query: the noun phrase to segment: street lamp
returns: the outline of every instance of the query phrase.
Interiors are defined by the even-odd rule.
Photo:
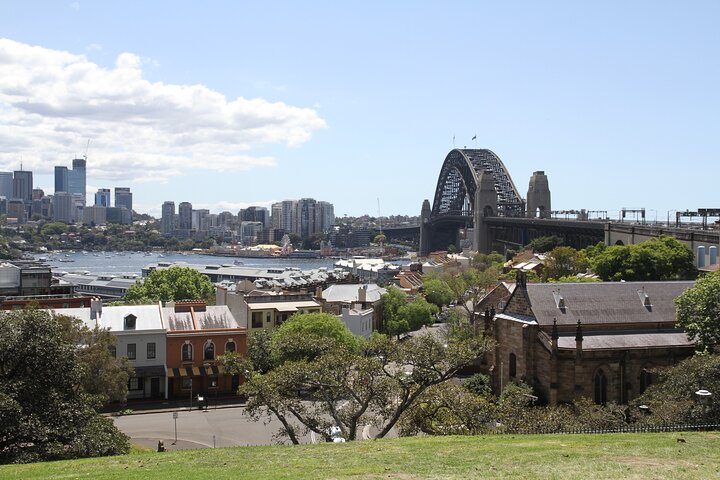
[[[707,422],[707,413],[711,399],[712,395],[710,391],[704,389],[700,389],[695,392],[696,396],[700,405],[702,405],[703,413],[703,419]]]
[[[654,212],[654,215],[653,224],[657,224],[657,210],[653,209],[651,209],[647,210],[650,212]]]

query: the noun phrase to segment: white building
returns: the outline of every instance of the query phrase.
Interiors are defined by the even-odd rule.
[[[103,306],[98,301],[90,308],[72,308],[53,310],[53,314],[77,317],[90,328],[97,326],[108,329],[117,339],[114,355],[127,357],[135,371],[135,376],[129,380],[128,399],[151,398],[167,398],[166,353],[166,345],[167,331],[163,319],[160,305]]]

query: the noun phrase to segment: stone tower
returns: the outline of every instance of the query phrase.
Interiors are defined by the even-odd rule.
[[[539,211],[539,218],[550,218],[551,206],[551,194],[549,188],[548,178],[543,171],[535,171],[530,179],[527,197],[527,216],[531,218],[535,218]]]
[[[425,256],[429,254],[430,250],[430,234],[431,236],[430,228],[427,224],[431,215],[431,209],[429,201],[426,199],[423,201],[420,218],[420,242],[419,251],[421,256]]]
[[[491,247],[489,237],[488,229],[484,221],[484,217],[491,217],[496,215],[496,211],[498,200],[497,193],[495,189],[492,172],[484,171],[480,176],[475,193],[473,219],[474,224],[473,247],[474,250],[482,253],[490,253]]]

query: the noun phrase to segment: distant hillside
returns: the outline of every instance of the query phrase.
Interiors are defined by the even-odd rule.
[[[684,479],[717,478],[720,474],[720,432],[701,433],[606,434],[602,435],[542,435],[534,436],[512,435],[476,437],[420,437],[347,443],[294,446],[247,447],[180,451],[161,453],[137,453],[126,456],[12,466],[0,466],[0,478],[14,478],[171,479],[203,478],[212,479],[327,479],[331,478],[378,479],[426,479],[521,478],[525,480],[539,478],[575,479],[662,478]]]

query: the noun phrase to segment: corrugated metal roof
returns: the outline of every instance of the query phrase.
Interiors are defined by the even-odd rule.
[[[684,332],[674,330],[670,331],[637,332],[623,333],[609,331],[601,333],[583,333],[583,340],[582,347],[583,351],[590,350],[647,348],[678,347],[694,347],[694,343],[689,340]],[[576,345],[574,334],[573,336],[560,336],[558,340],[558,347],[561,349],[575,349]]]

